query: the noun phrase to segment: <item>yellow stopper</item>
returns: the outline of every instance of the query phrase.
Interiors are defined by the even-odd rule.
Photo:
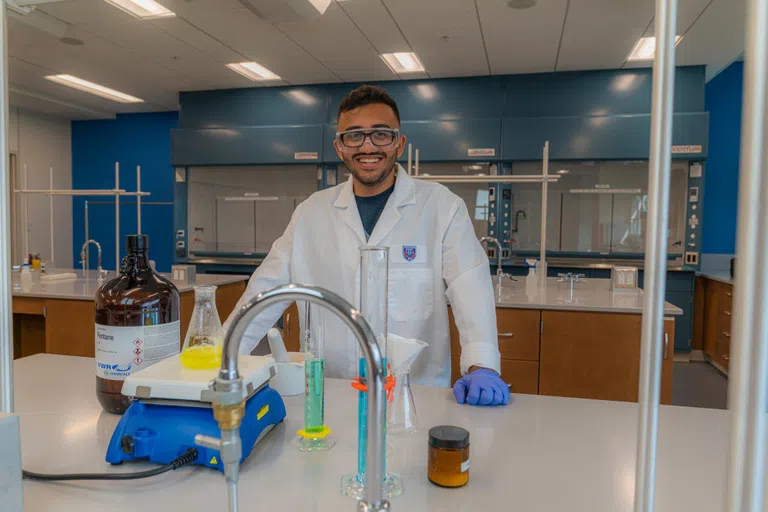
[[[326,437],[332,433],[331,428],[330,430],[327,426],[323,426],[323,430],[321,432],[313,433],[309,433],[302,429],[297,432],[298,436],[307,439],[321,439]]]

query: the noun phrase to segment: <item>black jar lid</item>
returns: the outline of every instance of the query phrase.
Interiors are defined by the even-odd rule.
[[[460,427],[452,426],[437,426],[429,429],[429,445],[439,449],[463,449],[468,447],[470,443],[470,435],[468,431]]]
[[[144,234],[139,235],[127,235],[126,240],[126,251],[141,251],[149,249],[149,240],[148,235]]]

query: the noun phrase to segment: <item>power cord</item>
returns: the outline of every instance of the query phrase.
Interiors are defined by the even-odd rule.
[[[127,473],[95,473],[91,474],[87,473],[77,474],[41,474],[27,471],[23,471],[23,478],[47,481],[64,481],[87,480],[133,480],[146,478],[156,476],[174,470],[192,463],[198,457],[198,450],[195,448],[191,448],[170,463],[151,470],[141,472]]]

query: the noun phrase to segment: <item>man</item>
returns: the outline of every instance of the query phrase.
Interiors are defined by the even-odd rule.
[[[498,349],[494,296],[487,257],[476,237],[465,203],[442,185],[412,179],[395,160],[404,152],[406,137],[400,134],[400,113],[394,100],[380,87],[363,86],[350,92],[340,104],[337,120],[338,130],[334,147],[352,176],[346,183],[316,193],[297,207],[283,236],[275,242],[264,262],[254,273],[238,306],[262,291],[292,282],[320,286],[336,293],[355,306],[359,301],[359,246],[390,246],[389,311],[389,332],[429,343],[410,371],[416,383],[449,387],[451,360],[446,295],[450,301],[462,344],[461,367],[463,376],[453,388],[457,402],[478,405],[507,404],[510,390],[499,376],[500,357]],[[326,375],[353,379],[357,370],[357,341],[339,319],[324,313]],[[241,350],[249,354],[286,307],[274,305],[249,326]]]

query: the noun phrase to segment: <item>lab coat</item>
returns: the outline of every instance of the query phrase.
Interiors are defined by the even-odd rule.
[[[273,245],[267,257],[253,275],[235,311],[258,293],[280,285],[298,283],[322,287],[339,295],[359,308],[359,246],[390,246],[389,301],[389,332],[407,338],[425,341],[428,345],[411,368],[412,380],[419,384],[446,387],[451,385],[451,354],[447,307],[450,302],[461,340],[461,369],[463,374],[470,366],[477,365],[500,371],[500,365],[493,289],[487,256],[478,241],[465,202],[441,184],[412,179],[399,164],[395,188],[367,241],[353,193],[352,179],[335,187],[317,192],[297,207],[285,232]],[[351,379],[357,375],[357,341],[351,331],[328,311],[322,311],[326,376]],[[289,304],[268,307],[247,329],[241,347],[242,355],[251,352]]]

